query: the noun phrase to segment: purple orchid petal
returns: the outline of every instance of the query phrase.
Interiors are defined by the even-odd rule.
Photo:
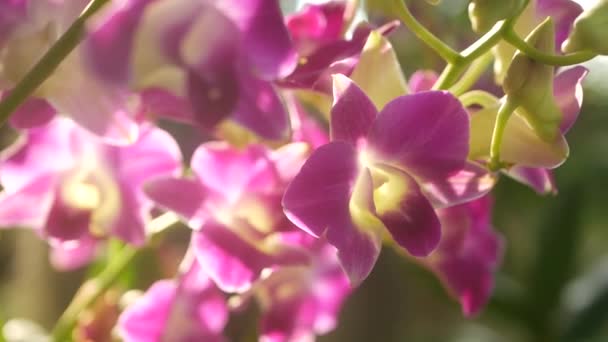
[[[461,170],[464,166],[468,151],[469,133],[469,117],[459,101],[452,95],[446,92],[432,91],[403,96],[396,99],[387,104],[380,112],[369,133],[368,140],[372,159],[402,169],[412,176],[427,180],[446,177],[452,173]]]
[[[461,303],[463,312],[467,317],[478,313],[488,300],[494,285],[494,273],[500,261],[502,253],[502,238],[492,230],[490,222],[491,201],[488,196],[482,198],[466,204],[440,210],[439,214],[442,224],[443,238],[439,246],[429,259],[421,261],[437,274],[448,290],[458,298]]]
[[[61,271],[71,271],[89,264],[97,256],[99,241],[89,235],[86,235],[79,240],[75,240],[64,243],[53,244],[51,247],[50,256],[50,262],[55,268]]]
[[[249,289],[254,281],[259,277],[262,270],[273,266],[287,264],[301,264],[307,261],[305,255],[278,245],[269,245],[264,236],[260,234],[253,227],[242,221],[233,224],[235,228],[230,227],[209,219],[193,236],[192,247],[200,265],[219,288],[226,292],[232,292],[241,293]]]
[[[283,80],[280,84],[289,87],[310,89],[331,92],[331,87],[324,87],[325,83],[331,85],[330,76],[335,73],[341,73],[349,75],[358,60],[358,56],[361,52],[372,29],[364,24],[355,31],[351,40],[337,40],[324,45],[310,55],[301,60],[294,72]],[[331,66],[348,60],[352,60],[346,69],[341,71],[337,70],[328,71]]]
[[[556,24],[555,31],[555,44],[558,49],[567,38],[572,28],[574,20],[583,12],[582,7],[576,2],[569,0],[537,0],[537,13],[540,18],[544,18],[548,16],[552,17]]]
[[[345,22],[344,17],[346,9],[346,2],[338,1],[340,2],[329,2],[319,5],[307,5],[299,12],[286,17],[286,24],[291,36],[298,48],[298,52],[302,55],[306,55],[325,44],[340,39],[343,31]]]
[[[439,242],[441,235],[441,226],[433,208],[428,199],[424,196],[415,180],[400,170],[386,166],[378,166],[374,171],[378,173],[380,179],[385,182],[374,190],[374,200],[378,216],[389,231],[396,242],[414,256],[425,256],[432,252]]]
[[[262,339],[269,341],[297,341],[314,339],[315,335],[325,334],[335,328],[337,316],[344,301],[352,290],[344,273],[340,267],[335,250],[323,240],[318,240],[310,248],[315,260],[312,265],[306,268],[285,267],[277,270],[268,277],[259,282],[255,293],[262,309],[261,330]],[[283,291],[284,287],[293,289],[287,294]]]
[[[554,88],[553,93],[559,108],[560,108],[564,116],[560,128],[562,134],[566,134],[577,119],[579,114],[583,99],[583,90],[581,84],[589,70],[582,66],[577,66],[560,73],[554,78]]]
[[[68,82],[64,82],[61,87],[54,87],[47,97],[48,101],[58,112],[66,114],[84,128],[101,137],[108,143],[120,145],[127,145],[136,140],[138,133],[138,126],[134,119],[135,113],[132,107],[129,103],[131,94],[120,88],[111,86],[86,74],[86,70],[83,69],[74,73],[74,78]],[[80,96],[73,96],[76,92]],[[75,70],[79,67],[74,64]],[[84,93],[82,89],[88,89]]]
[[[419,70],[412,74],[408,83],[409,88],[412,93],[414,93],[431,90],[438,78],[438,76],[435,71],[431,70]]]
[[[270,83],[253,77],[246,73],[241,73],[240,76],[239,100],[232,115],[232,119],[239,124],[249,129],[261,137],[266,139],[275,140],[283,140],[290,136],[289,119],[288,114],[274,86]]]
[[[15,28],[27,15],[28,11],[29,0],[0,0],[0,46],[1,48],[4,42]]]
[[[4,190],[0,195],[0,227],[24,226],[38,228],[44,224],[46,214],[50,209],[53,202],[52,190],[55,188],[57,179],[53,175],[47,174],[33,179],[32,182],[15,191],[10,191]]]
[[[374,105],[364,92],[354,83],[350,79],[343,75],[334,75],[333,80],[333,85],[334,101],[331,112],[331,122],[330,126],[331,130],[330,134],[333,141],[338,140],[348,142],[355,145],[367,136],[369,130],[378,113]]]
[[[195,262],[188,271],[179,278],[177,282],[169,280],[161,280],[152,285],[145,294],[123,312],[119,318],[118,329],[120,337],[127,342],[186,341],[202,341],[219,342],[224,340],[221,333],[228,320],[227,307],[222,295],[202,272]]]
[[[233,203],[237,200],[246,192],[265,190],[271,189],[277,180],[277,174],[271,162],[269,151],[261,145],[253,145],[242,151],[235,148],[224,142],[209,142],[201,145],[192,156],[191,165],[194,172],[205,187],[223,196],[228,203]]]
[[[157,204],[164,208],[174,211],[181,216],[188,220],[190,225],[194,227],[200,226],[206,219],[208,215],[200,210],[206,196],[200,183],[196,180],[173,178],[158,178],[147,182],[144,187],[146,195]]]
[[[105,156],[111,166],[120,177],[130,184],[137,188],[141,187],[144,181],[156,176],[169,175],[176,175],[181,172],[182,164],[182,158],[180,149],[177,143],[170,134],[154,126],[145,124],[140,127],[141,132],[138,140],[133,144],[123,147],[116,147],[112,146],[106,147]]]
[[[122,313],[118,321],[119,334],[124,341],[129,342],[150,342],[161,341],[165,325],[171,310],[171,305],[175,298],[176,284],[170,280],[161,280],[153,284],[144,295]]]
[[[423,183],[423,191],[429,198],[435,208],[442,208],[464,203],[478,198],[488,193],[493,187],[497,180],[497,176],[478,164],[468,161],[463,169],[443,179],[439,179],[429,182]]]
[[[506,171],[507,175],[524,184],[530,187],[539,194],[543,195],[546,194],[557,194],[557,188],[552,171],[541,168],[531,168],[515,166]]]
[[[181,122],[188,123],[194,122],[194,116],[191,105],[187,100],[172,93],[164,89],[158,88],[148,88],[140,93],[141,103],[143,108],[142,110],[145,115],[150,115],[154,117],[158,116]]]
[[[270,80],[284,77],[290,74],[297,64],[297,55],[284,22],[281,10],[277,0],[249,0],[245,1],[237,0],[224,0],[215,2],[216,6],[239,27],[242,33],[243,50],[247,53],[249,60],[257,74],[264,79]]]
[[[18,107],[16,111],[12,114],[9,120],[10,123],[13,128],[22,130],[44,125],[51,121],[56,115],[56,111],[46,100],[38,98],[30,98]]]
[[[16,190],[24,186],[40,175],[47,173],[57,173],[70,168],[75,162],[75,157],[72,148],[72,143],[75,138],[73,121],[62,118],[53,120],[45,125],[27,130],[20,140],[16,141],[2,158],[0,165],[0,180],[5,190]]]
[[[327,234],[328,241],[338,249],[342,265],[354,284],[360,283],[370,272],[379,254],[381,241],[380,237],[375,227],[361,226],[365,218],[373,219],[373,215],[366,215],[370,209],[363,206],[371,204],[371,179],[368,171],[364,171],[367,177],[362,177],[364,185],[370,185],[367,190],[361,189],[361,194],[357,197],[360,202],[361,216],[357,223],[351,215],[350,202],[359,173],[358,156],[353,146],[343,142],[332,142],[317,149],[307,161],[286,190],[283,199],[283,206],[286,214],[293,223],[310,234],[316,236]],[[370,181],[365,182],[369,177]]]
[[[116,6],[108,17],[104,20],[103,25],[97,25],[97,27],[91,27],[87,38],[84,43],[88,61],[90,61],[97,74],[105,80],[115,83],[122,84],[126,84],[129,80],[130,76],[129,71],[130,66],[128,62],[130,58],[137,28],[142,17],[145,9],[153,0],[131,0],[122,2],[120,7]]]

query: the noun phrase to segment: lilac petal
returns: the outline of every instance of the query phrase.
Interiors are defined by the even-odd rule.
[[[8,39],[10,34],[14,31],[19,23],[27,16],[29,1],[27,0],[0,0],[0,49],[4,42]]]
[[[72,149],[72,142],[75,137],[75,124],[70,120],[63,118],[57,118],[42,126],[30,129],[6,151],[0,164],[0,180],[5,190],[16,190],[26,185],[33,179],[43,174],[60,172],[72,166],[75,161],[74,151]]]
[[[412,74],[408,83],[410,91],[414,93],[431,90],[438,78],[438,75],[432,70],[419,70]]]
[[[290,220],[300,228],[312,235],[317,236],[327,234],[328,241],[338,249],[342,265],[354,285],[359,284],[371,271],[379,254],[381,239],[369,208],[363,207],[373,205],[371,198],[371,180],[368,180],[370,172],[364,171],[361,193],[357,196],[359,216],[353,218],[350,207],[351,199],[359,173],[358,157],[353,146],[343,142],[332,142],[317,149],[307,161],[286,190],[283,199],[284,212]],[[373,226],[363,226],[363,223],[371,223]]]
[[[11,116],[9,120],[11,126],[17,129],[28,129],[46,124],[52,120],[56,116],[56,111],[46,100],[38,98],[31,98],[19,106]]]
[[[589,70],[582,66],[576,66],[563,72],[562,72],[557,75],[554,80],[554,88],[553,93],[557,103],[564,116],[560,128],[562,134],[566,134],[577,119],[579,114],[583,99],[583,90],[581,84]]]
[[[152,180],[146,183],[144,188],[146,195],[158,205],[162,207],[175,212],[188,220],[191,226],[196,227],[200,226],[207,216],[201,209],[205,196],[202,186],[198,181],[185,179],[163,177]]]
[[[469,135],[469,117],[459,101],[450,93],[439,91],[430,91],[400,97],[387,104],[380,112],[369,133],[368,139],[372,159],[403,169],[413,176],[428,180],[445,177],[453,172],[461,170],[464,166],[468,151]]]
[[[506,172],[509,176],[522,183],[530,187],[539,194],[543,195],[546,194],[557,194],[557,187],[554,180],[553,173],[549,170],[541,168],[533,168],[514,166]]]
[[[210,142],[201,145],[193,154],[191,164],[193,170],[202,184],[207,188],[223,196],[228,203],[233,203],[241,197],[246,192],[265,190],[271,189],[277,180],[277,175],[271,160],[269,150],[260,145],[252,145],[244,150],[239,150],[224,142]]]
[[[239,98],[232,116],[233,120],[263,138],[271,140],[280,140],[285,139],[290,135],[289,118],[277,91],[271,83],[258,79],[247,73],[243,72],[240,75]]]
[[[146,7],[154,1],[148,0],[130,0],[122,3],[119,8],[114,9],[108,17],[104,20],[102,24],[95,27],[91,27],[84,44],[85,46],[86,58],[90,61],[98,76],[110,82],[121,84],[126,84],[129,80],[130,63],[129,62],[137,28]]]
[[[47,96],[49,102],[59,113],[64,113],[84,128],[101,137],[107,142],[112,144],[123,145],[129,144],[136,140],[138,133],[138,126],[134,119],[135,115],[132,104],[131,94],[123,89],[109,85],[88,75],[84,69],[74,71],[70,76],[74,77],[68,82],[62,82],[62,86],[53,87]],[[61,82],[57,79],[51,79],[55,82]],[[75,65],[77,61],[69,61]],[[73,66],[77,69],[83,66]],[[84,93],[82,89],[88,89]]]
[[[442,208],[471,201],[488,193],[493,187],[497,180],[497,176],[478,164],[468,161],[463,169],[443,179],[438,179],[422,184],[423,191],[429,198],[435,208]]]
[[[226,77],[219,77],[213,80],[206,79],[192,72],[188,73],[188,96],[191,102],[193,113],[193,118],[195,122],[208,129],[211,129],[231,114],[235,108],[239,97],[235,71],[231,69],[227,69],[217,75],[224,74]]]
[[[172,302],[174,301],[177,286],[173,280],[161,280],[153,284],[144,295],[122,313],[117,324],[120,337],[126,342],[153,342],[162,340],[166,322],[170,314]]]
[[[195,254],[200,265],[219,288],[226,292],[242,293],[250,288],[252,284],[259,276],[263,269],[282,264],[300,264],[306,262],[305,255],[276,245],[267,245],[262,236],[244,221],[234,223],[235,227],[229,227],[213,220],[209,220],[193,235],[192,246]]]
[[[434,209],[428,199],[424,196],[415,180],[400,170],[386,166],[379,166],[375,170],[374,178],[378,177],[384,181],[374,192],[374,199],[378,216],[389,231],[396,242],[414,256],[425,256],[432,252],[438,244],[441,236],[441,227]]]
[[[35,179],[18,190],[9,192],[5,191],[0,194],[0,227],[25,226],[30,226],[36,228],[41,227],[50,208],[53,201],[53,194],[56,184],[56,179],[53,175],[47,174]]]
[[[373,122],[377,115],[376,107],[362,90],[346,76],[337,74],[333,76],[333,91],[334,101],[331,112],[330,136],[332,140],[341,140],[356,145],[361,139],[365,138]]]
[[[97,254],[99,241],[89,235],[85,235],[83,238],[65,243],[51,244],[50,261],[55,268],[61,271],[71,271],[86,265],[95,259]]]
[[[569,0],[537,0],[537,10],[539,18],[546,18],[548,15],[552,17],[556,24],[555,33],[555,46],[559,48],[568,37],[574,21],[583,11],[582,7],[576,2]]]
[[[163,130],[151,125],[143,124],[140,128],[140,135],[137,141],[130,145],[122,147],[116,147],[112,146],[106,147],[105,156],[117,174],[127,182],[135,187],[139,187],[148,179],[159,176],[176,175],[181,172],[182,164],[182,158],[180,149],[176,141],[170,134]]]
[[[284,22],[278,0],[224,0],[217,1],[215,5],[238,26],[242,33],[243,49],[247,54],[255,72],[262,78],[269,80],[285,77],[291,73],[297,64],[297,55]]]

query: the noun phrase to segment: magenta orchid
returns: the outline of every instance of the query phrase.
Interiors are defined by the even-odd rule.
[[[436,250],[427,259],[420,259],[420,262],[432,270],[441,279],[448,291],[454,295],[460,301],[463,313],[468,316],[476,314],[483,308],[489,299],[494,285],[494,274],[500,262],[502,255],[503,246],[502,238],[494,232],[490,224],[492,200],[486,196],[471,202],[439,210],[438,215],[442,225],[442,239]]]
[[[90,36],[85,44],[89,64],[102,80],[118,89],[125,88],[138,92],[149,115],[159,115],[197,124],[209,130],[228,117],[262,137],[276,140],[286,138],[289,132],[287,115],[279,97],[270,81],[287,76],[296,65],[296,54],[284,25],[277,1],[248,0],[244,2],[167,0],[159,1],[132,0],[116,4],[92,25]],[[154,60],[148,59],[152,52],[155,56]]]
[[[119,319],[118,326],[119,335],[126,342],[189,341],[225,341],[222,332],[228,320],[228,308],[222,294],[194,261],[190,259],[190,264],[183,274],[176,280],[160,280],[153,284],[143,296],[139,298],[122,313]]]
[[[531,278],[510,275],[511,261],[500,271],[508,229],[538,220],[502,214],[510,192],[496,191],[499,233],[492,227],[493,188],[500,176],[508,176],[542,194],[557,194],[558,182],[552,171],[565,162],[571,150],[565,137],[582,111],[583,81],[594,63],[581,65],[604,51],[600,33],[608,26],[607,5],[585,9],[571,0],[490,1],[474,0],[440,4],[440,0],[409,1],[305,0],[0,0],[0,125],[2,129],[0,159],[0,250],[12,263],[0,262],[0,278],[18,276],[22,264],[25,281],[44,278],[43,262],[29,268],[36,247],[6,249],[5,228],[28,228],[44,241],[42,250],[55,269],[66,272],[89,264],[86,280],[51,331],[36,331],[44,340],[211,341],[254,339],[264,342],[312,342],[336,328],[343,305],[376,267],[393,256],[380,252],[384,244],[396,250],[399,261],[412,262],[431,272],[460,305],[463,317],[473,319],[488,305],[523,323],[513,335],[575,340],[582,328],[601,300],[578,312],[559,306],[573,276],[579,219],[580,179],[563,204],[563,220],[550,221],[537,240],[516,232],[524,247],[539,253]],[[0,340],[38,340],[38,336],[23,336],[19,320],[5,319],[15,308],[0,311]],[[461,32],[453,15],[467,9],[474,32]],[[380,269],[364,292],[389,280]],[[565,313],[566,329],[553,327],[555,312]],[[450,23],[449,41],[444,41],[443,19]],[[449,332],[470,330],[457,328],[458,320],[450,319]],[[387,339],[375,331],[361,339]],[[420,19],[433,18],[436,27],[428,28]],[[427,49],[409,43],[412,38],[424,42]],[[494,62],[493,85],[487,71]],[[446,305],[444,320],[455,311]],[[238,325],[255,316],[255,324]],[[399,24],[412,33],[403,37]],[[569,267],[553,267],[554,259]]]
[[[303,162],[308,149],[306,144],[294,143],[274,152],[262,146],[252,145],[242,151],[223,143],[210,142],[200,146],[193,155],[191,165],[196,179],[160,178],[147,184],[146,191],[149,196],[162,206],[175,211],[184,217],[195,230],[192,240],[192,248],[203,268],[222,290],[229,292],[242,292],[247,290],[264,269],[276,265],[309,262],[305,251],[279,243],[276,234],[293,228],[284,216],[281,209],[282,189]]]
[[[231,303],[238,307],[246,305],[251,298],[255,298],[262,311],[260,340],[269,342],[310,341],[315,339],[315,335],[323,335],[334,329],[337,323],[337,316],[344,302],[352,291],[348,279],[342,270],[336,254],[336,250],[322,239],[318,240],[311,237],[302,232],[289,232],[281,236],[282,241],[287,244],[305,247],[311,255],[311,264],[304,266],[289,266],[278,268],[256,282],[250,291],[231,299]]]
[[[360,283],[370,272],[378,256],[384,230],[388,230],[397,243],[416,256],[427,256],[438,244],[440,237],[440,223],[424,190],[426,184],[433,184],[438,188],[449,182],[449,177],[465,169],[468,146],[469,121],[467,113],[453,96],[445,92],[426,92],[399,97],[385,106],[379,113],[364,93],[345,76],[335,75],[334,80],[334,105],[332,109],[331,126],[332,142],[317,149],[307,161],[287,189],[283,201],[286,214],[296,225],[315,236],[326,235],[329,242],[337,248],[342,265],[354,284]]]
[[[59,249],[53,259],[59,264],[67,263],[76,266],[87,260],[93,255],[95,240],[110,236],[115,236],[127,242],[137,245],[143,244],[146,238],[145,224],[149,218],[153,203],[144,197],[142,186],[144,182],[155,177],[179,174],[181,167],[181,157],[179,149],[174,140],[162,130],[146,125],[140,127],[141,135],[133,145],[121,147],[105,145],[97,138],[79,127],[72,121],[66,118],[56,118],[44,125],[26,130],[23,138],[17,141],[0,162],[0,180],[4,188],[0,201],[0,225],[5,227],[14,226],[32,227]],[[38,204],[34,207],[27,204],[33,202]]]

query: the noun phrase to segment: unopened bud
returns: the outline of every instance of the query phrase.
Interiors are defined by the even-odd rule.
[[[469,5],[468,10],[473,29],[477,32],[486,32],[497,22],[506,18],[514,14],[518,7],[520,1],[512,0],[499,1],[495,0],[472,0]]]
[[[603,55],[608,55],[608,39],[606,39],[606,31],[608,28],[608,0],[599,1],[596,6],[584,12],[575,20],[572,32],[569,37],[564,43],[563,48],[564,52],[573,52],[587,50]]]
[[[546,141],[553,141],[558,133],[563,114],[558,107],[553,95],[553,89],[554,67],[531,59],[522,52],[517,52],[508,69],[503,85],[505,93],[519,108],[516,112],[523,116],[540,138]],[[548,53],[554,53],[554,24],[549,17],[531,32],[525,41],[530,45],[543,52]]]

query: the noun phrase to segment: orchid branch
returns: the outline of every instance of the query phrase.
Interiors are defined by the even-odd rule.
[[[0,104],[0,126],[4,124],[15,110],[52,74],[61,63],[74,49],[83,39],[87,20],[110,0],[92,0],[77,19],[59,39],[42,57],[34,66],[12,90]]]
[[[519,105],[507,96],[499,109],[494,128],[490,148],[490,157],[489,168],[494,171],[499,170],[502,166],[500,158],[500,152],[504,134],[508,121],[512,114]]]
[[[590,51],[583,51],[562,55],[547,54],[526,43],[521,37],[520,38],[511,26],[502,34],[505,41],[512,45],[532,59],[545,64],[557,66],[565,66],[583,63],[597,56],[598,55]]]
[[[394,9],[398,18],[421,40],[427,44],[431,48],[445,60],[449,63],[453,64],[461,59],[461,55],[446,44],[437,37],[416,20],[402,0],[393,0],[393,9]]]

